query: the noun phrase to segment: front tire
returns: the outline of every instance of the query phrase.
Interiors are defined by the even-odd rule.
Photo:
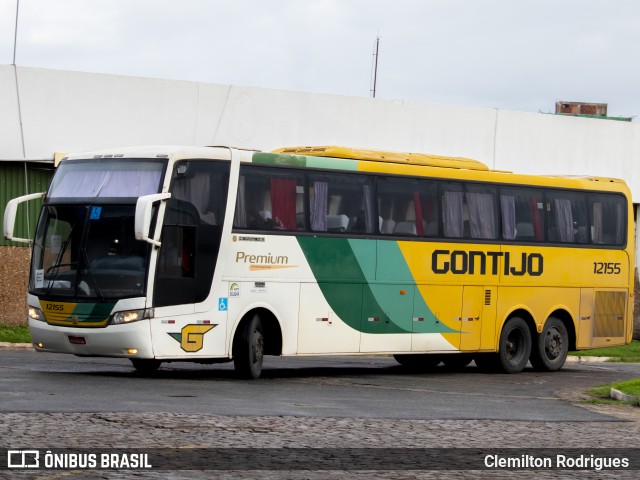
[[[498,355],[500,369],[505,373],[517,373],[523,370],[529,360],[532,344],[531,334],[528,326],[524,319],[517,317],[511,317],[505,324],[501,332]]]
[[[545,324],[543,331],[537,338],[532,350],[530,358],[531,363],[535,369],[543,371],[557,371],[564,365],[568,352],[568,346],[569,342],[567,329],[562,321],[554,317],[550,317]]]
[[[130,360],[134,369],[138,372],[142,374],[149,375],[155,373],[161,365],[161,361],[153,359],[138,359],[132,358]]]
[[[237,374],[240,378],[251,379],[256,379],[260,377],[262,369],[264,350],[264,339],[262,323],[258,315],[254,315],[252,319],[243,323],[236,334],[233,346],[233,356],[234,366]]]

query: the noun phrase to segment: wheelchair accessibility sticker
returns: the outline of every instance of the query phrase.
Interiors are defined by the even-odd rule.
[[[218,303],[218,311],[227,311],[228,309],[228,298],[224,297],[220,297]]]

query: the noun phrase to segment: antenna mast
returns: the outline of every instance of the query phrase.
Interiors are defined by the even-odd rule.
[[[374,57],[373,62],[373,74],[372,89],[370,90],[372,94],[372,98],[376,98],[377,75],[378,64],[379,48],[379,44],[380,36],[376,36],[375,45],[373,56]]]

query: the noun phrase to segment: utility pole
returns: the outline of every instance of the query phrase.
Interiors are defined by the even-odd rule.
[[[17,40],[18,26],[19,8],[20,0],[17,0],[16,5],[15,25],[14,32],[14,37],[13,56],[13,60],[12,64],[14,65],[16,64],[16,60]]]
[[[376,38],[373,56],[374,57],[373,62],[373,77],[371,93],[372,93],[372,98],[376,98],[377,75],[378,64],[379,48],[379,44],[380,36],[377,36]]]

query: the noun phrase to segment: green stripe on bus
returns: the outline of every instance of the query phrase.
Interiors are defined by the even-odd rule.
[[[252,162],[257,164],[272,165],[282,165],[296,167],[304,167],[328,169],[352,171],[357,171],[359,162],[356,160],[349,160],[324,157],[318,157],[298,155],[290,155],[271,153],[258,152],[253,154],[252,158]]]
[[[429,308],[414,284],[406,262],[396,242],[379,242],[368,240],[322,237],[298,237],[297,239],[324,296],[333,311],[350,327],[364,333],[382,334],[397,333],[436,333],[455,332],[439,322]],[[387,277],[385,272],[381,273],[382,278],[376,280],[376,268],[377,248],[382,243],[392,244],[384,246],[385,255],[393,255],[392,259],[387,258],[389,264],[404,272],[403,277],[407,279],[405,284],[396,283],[393,276]],[[423,317],[425,321],[413,322],[415,316]]]
[[[74,309],[73,314],[77,316],[79,322],[88,321],[93,322],[106,320],[105,319],[110,315],[115,303],[78,303]]]

